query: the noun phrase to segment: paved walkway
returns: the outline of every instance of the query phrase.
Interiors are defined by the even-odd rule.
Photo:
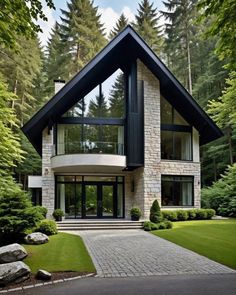
[[[83,239],[91,256],[97,271],[98,277],[127,277],[142,276],[188,274],[205,274],[236,273],[236,271],[229,268],[177,245],[148,233],[141,230],[119,230],[113,231],[105,230],[103,231],[90,231],[70,232],[75,234],[79,234]]]

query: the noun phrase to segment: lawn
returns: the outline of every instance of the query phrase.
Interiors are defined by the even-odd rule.
[[[23,245],[26,249],[29,255],[24,261],[31,269],[33,273],[36,273],[38,269],[44,269],[50,272],[69,271],[73,271],[87,273],[95,272],[95,268],[89,255],[81,238],[78,236],[65,233],[58,233],[57,235],[51,236],[49,243],[38,245]]]
[[[225,220],[216,220],[194,221],[175,222],[172,230],[164,230],[152,231],[153,234],[177,244],[209,258],[213,260],[228,266],[232,268],[236,269],[236,219],[231,219]]]

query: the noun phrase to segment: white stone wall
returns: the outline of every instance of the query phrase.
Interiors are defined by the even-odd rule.
[[[55,196],[55,185],[54,174],[51,168],[51,160],[53,149],[53,134],[52,130],[48,135],[48,128],[45,128],[42,135],[42,206],[46,207],[48,210],[47,218],[52,218],[52,214],[54,210]]]
[[[160,87],[158,79],[150,72],[148,68],[139,61],[138,62],[138,80],[144,80],[144,141],[145,163],[144,168],[140,168],[131,173],[129,178],[134,180],[135,191],[132,195],[128,190],[126,193],[126,217],[130,205],[135,206],[139,206],[143,213],[143,218],[149,218],[150,208],[154,200],[157,198],[161,206],[161,175],[177,175],[194,176],[194,208],[200,208],[200,175],[199,152],[199,139],[198,132],[193,128],[193,162],[179,161],[171,161],[161,160],[161,149],[160,110]]]

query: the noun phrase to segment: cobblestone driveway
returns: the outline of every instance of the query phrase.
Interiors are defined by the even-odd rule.
[[[82,231],[78,233],[83,239],[93,260],[95,266],[99,277],[116,277],[139,276],[163,275],[170,274],[174,275],[179,274],[206,274],[229,273],[236,272],[229,268],[206,258],[172,243],[141,230],[122,230],[123,231]]]

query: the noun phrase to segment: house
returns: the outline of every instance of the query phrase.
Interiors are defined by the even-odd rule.
[[[22,127],[23,131],[42,158],[42,176],[41,180],[42,194],[42,205],[47,207],[50,216],[55,208],[61,208],[65,213],[65,218],[128,218],[130,208],[135,205],[140,208],[144,218],[148,218],[151,203],[157,198],[163,209],[187,209],[200,207],[200,173],[199,146],[216,139],[222,135],[220,130],[138,34],[128,26],[120,33],[71,80],[65,86],[61,81],[57,81],[57,86],[64,86]]]

